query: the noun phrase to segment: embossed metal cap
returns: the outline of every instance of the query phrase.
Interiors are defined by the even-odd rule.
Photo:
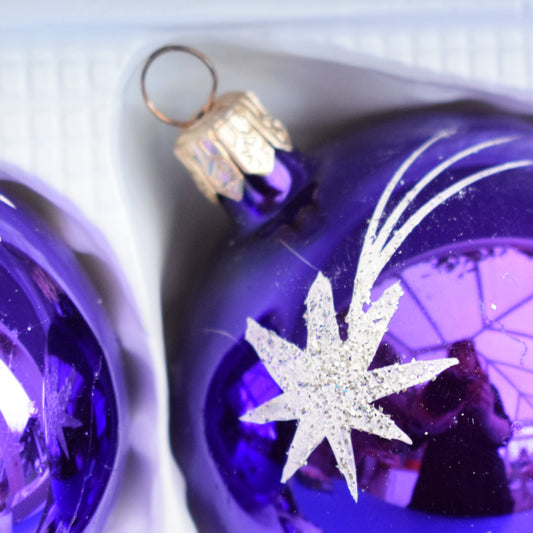
[[[253,93],[231,92],[218,98],[207,113],[183,131],[177,141],[174,152],[177,158],[188,168],[201,191],[212,201],[216,201],[218,194],[239,202],[243,196],[244,175],[266,176],[273,172],[275,160],[275,149],[290,151],[292,147],[288,133],[281,122],[268,113]]]

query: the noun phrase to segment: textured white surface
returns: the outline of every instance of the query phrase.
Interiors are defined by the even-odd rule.
[[[38,176],[72,200],[82,213],[105,233],[132,288],[151,353],[141,356],[147,379],[152,381],[154,395],[134,404],[132,416],[132,445],[139,457],[136,469],[146,473],[136,478],[141,487],[126,486],[108,528],[115,532],[176,531],[179,523],[184,531],[193,531],[184,515],[181,483],[173,475],[167,436],[167,395],[159,297],[166,233],[157,231],[163,226],[147,219],[156,209],[149,210],[150,197],[139,203],[138,196],[125,194],[130,186],[122,162],[135,159],[135,154],[119,150],[115,133],[122,133],[118,112],[125,90],[137,99],[137,70],[142,56],[161,43],[228,39],[245,47],[249,44],[268,51],[286,52],[371,67],[383,67],[393,73],[402,73],[401,65],[413,66],[420,76],[435,80],[435,74],[447,74],[446,84],[451,85],[457,75],[473,85],[504,86],[509,94],[528,96],[524,91],[533,88],[533,38],[529,29],[531,2],[488,1],[481,11],[477,2],[427,2],[397,3],[333,2],[322,19],[316,16],[325,9],[322,2],[305,3],[313,10],[299,17],[299,2],[276,2],[278,10],[268,18],[277,22],[260,22],[268,13],[234,1],[226,12],[214,2],[206,2],[204,11],[193,6],[173,7],[170,2],[158,2],[158,9],[139,1],[129,2],[130,9],[94,2],[75,10],[71,2],[51,1],[45,19],[56,23],[55,30],[45,30],[38,16],[27,16],[36,3],[19,2],[2,17],[0,39],[0,157]],[[147,184],[158,182],[158,167],[145,164]],[[231,24],[244,20],[256,21],[238,28]],[[161,135],[172,137],[173,133],[161,128]],[[214,26],[202,28],[206,20]],[[460,16],[451,12],[452,3]]]
[[[68,195],[81,199],[83,209],[92,213],[102,209],[109,210],[108,215],[117,216],[117,211],[108,209],[114,205],[113,194],[109,194],[109,187],[101,187],[99,181],[112,173],[109,152],[110,119],[115,86],[126,56],[119,50],[107,49],[95,50],[87,47],[53,46],[44,49],[40,46],[31,49],[3,48],[0,52],[0,156],[38,175]]]

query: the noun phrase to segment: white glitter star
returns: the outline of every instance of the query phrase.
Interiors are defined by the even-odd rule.
[[[385,265],[415,227],[432,211],[446,200],[470,184],[500,172],[533,164],[532,160],[516,161],[488,168],[459,180],[421,206],[398,229],[396,225],[422,189],[454,163],[472,154],[499,144],[511,142],[513,138],[496,139],[473,146],[445,160],[423,177],[398,203],[377,231],[386,206],[394,189],[416,158],[433,144],[454,132],[441,132],[416,150],[401,166],[387,185],[379,200],[366,232],[354,284],[352,300],[347,316],[348,338],[344,341],[340,338],[330,281],[321,273],[317,274],[306,298],[307,345],[303,350],[249,318],[245,338],[253,346],[261,360],[284,393],[241,416],[241,421],[261,424],[273,421],[297,420],[298,424],[282,475],[282,482],[286,482],[306,461],[315,448],[326,438],[330,445],[353,498],[358,499],[356,471],[350,432],[355,429],[389,439],[395,439],[411,444],[411,440],[389,416],[370,404],[379,399],[432,379],[458,361],[452,358],[396,364],[373,370],[367,370],[383,338],[403,292],[399,282],[394,283],[373,303],[370,298],[371,289]]]
[[[57,367],[54,364],[45,371],[44,382],[44,403],[46,415],[45,418],[45,430],[48,443],[56,440],[65,456],[69,458],[68,446],[64,434],[64,428],[79,428],[83,423],[71,416],[67,411],[67,407],[71,400],[72,390],[76,371],[72,369],[70,374],[65,380],[60,390]]]

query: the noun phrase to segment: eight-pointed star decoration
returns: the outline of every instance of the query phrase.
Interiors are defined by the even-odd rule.
[[[402,293],[398,282],[389,288],[364,316],[365,323],[349,324],[350,330],[356,328],[362,333],[369,332],[366,336],[353,335],[343,342],[340,338],[330,281],[320,272],[309,290],[306,302],[307,345],[304,351],[249,318],[245,339],[251,343],[271,375],[284,392],[280,395],[244,415],[241,420],[248,422],[264,423],[276,420],[299,420],[282,475],[282,482],[286,481],[301,467],[318,444],[326,437],[335,456],[340,470],[346,479],[353,498],[357,501],[357,482],[350,430],[355,429],[389,439],[397,439],[412,445],[411,439],[394,422],[391,417],[371,405],[376,400],[429,380],[459,361],[453,358],[393,365],[367,371]]]
[[[297,420],[298,424],[282,475],[282,482],[286,482],[301,467],[318,444],[327,439],[335,456],[339,469],[346,479],[350,491],[356,502],[358,495],[355,463],[351,437],[352,428],[388,439],[397,439],[411,445],[411,439],[395,423],[391,417],[371,404],[377,400],[434,378],[442,371],[458,363],[457,359],[448,358],[391,365],[369,371],[369,366],[386,332],[403,293],[399,281],[392,285],[373,303],[370,297],[372,288],[382,270],[410,233],[425,217],[449,198],[471,184],[503,171],[533,165],[533,160],[518,160],[483,169],[454,182],[420,206],[400,224],[402,218],[422,189],[458,161],[486,149],[514,141],[512,137],[497,138],[467,148],[442,161],[425,175],[383,216],[393,191],[414,161],[433,144],[450,135],[454,135],[454,131],[442,131],[427,141],[405,160],[386,186],[370,219],[359,258],[350,307],[347,315],[348,337],[343,341],[340,336],[331,282],[320,272],[310,287],[305,303],[306,307],[307,344],[303,350],[249,318],[245,338],[253,347],[270,374],[282,390],[282,394],[240,416],[242,421],[261,424],[273,421]]]

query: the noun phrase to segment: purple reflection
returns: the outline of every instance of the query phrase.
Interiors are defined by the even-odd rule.
[[[404,361],[415,358],[428,359],[446,356],[448,346],[461,363],[445,372],[422,390],[414,390],[381,402],[417,443],[396,465],[391,465],[380,484],[368,487],[368,491],[392,503],[447,515],[474,516],[517,512],[532,508],[533,500],[521,494],[512,475],[513,464],[518,456],[515,442],[524,442],[523,431],[515,429],[511,441],[510,422],[522,429],[525,416],[531,416],[530,386],[533,363],[528,356],[532,325],[525,320],[533,294],[531,275],[533,263],[528,242],[502,243],[498,246],[457,246],[455,252],[414,260],[375,289],[377,295],[395,279],[400,279],[406,290],[386,338]],[[472,341],[452,342],[465,333]]]
[[[281,487],[280,478],[286,451],[294,432],[294,424],[275,422],[262,425],[240,422],[238,418],[250,408],[278,395],[280,390],[251,348],[243,344],[227,357],[219,372],[219,377],[211,389],[206,406],[206,410],[213,422],[207,428],[207,439],[214,452],[214,457],[227,479],[228,484],[238,500],[244,506],[254,508],[276,501]]]
[[[419,418],[423,420],[421,427],[424,431],[420,438],[427,441],[417,482],[410,503],[411,508],[445,515],[474,516],[494,515],[512,513],[514,505],[508,486],[504,464],[498,453],[498,448],[506,445],[511,436],[511,422],[504,410],[500,395],[495,387],[489,383],[487,374],[482,370],[472,341],[466,340],[453,343],[448,356],[458,358],[459,363],[441,374],[425,387],[421,395]]]

